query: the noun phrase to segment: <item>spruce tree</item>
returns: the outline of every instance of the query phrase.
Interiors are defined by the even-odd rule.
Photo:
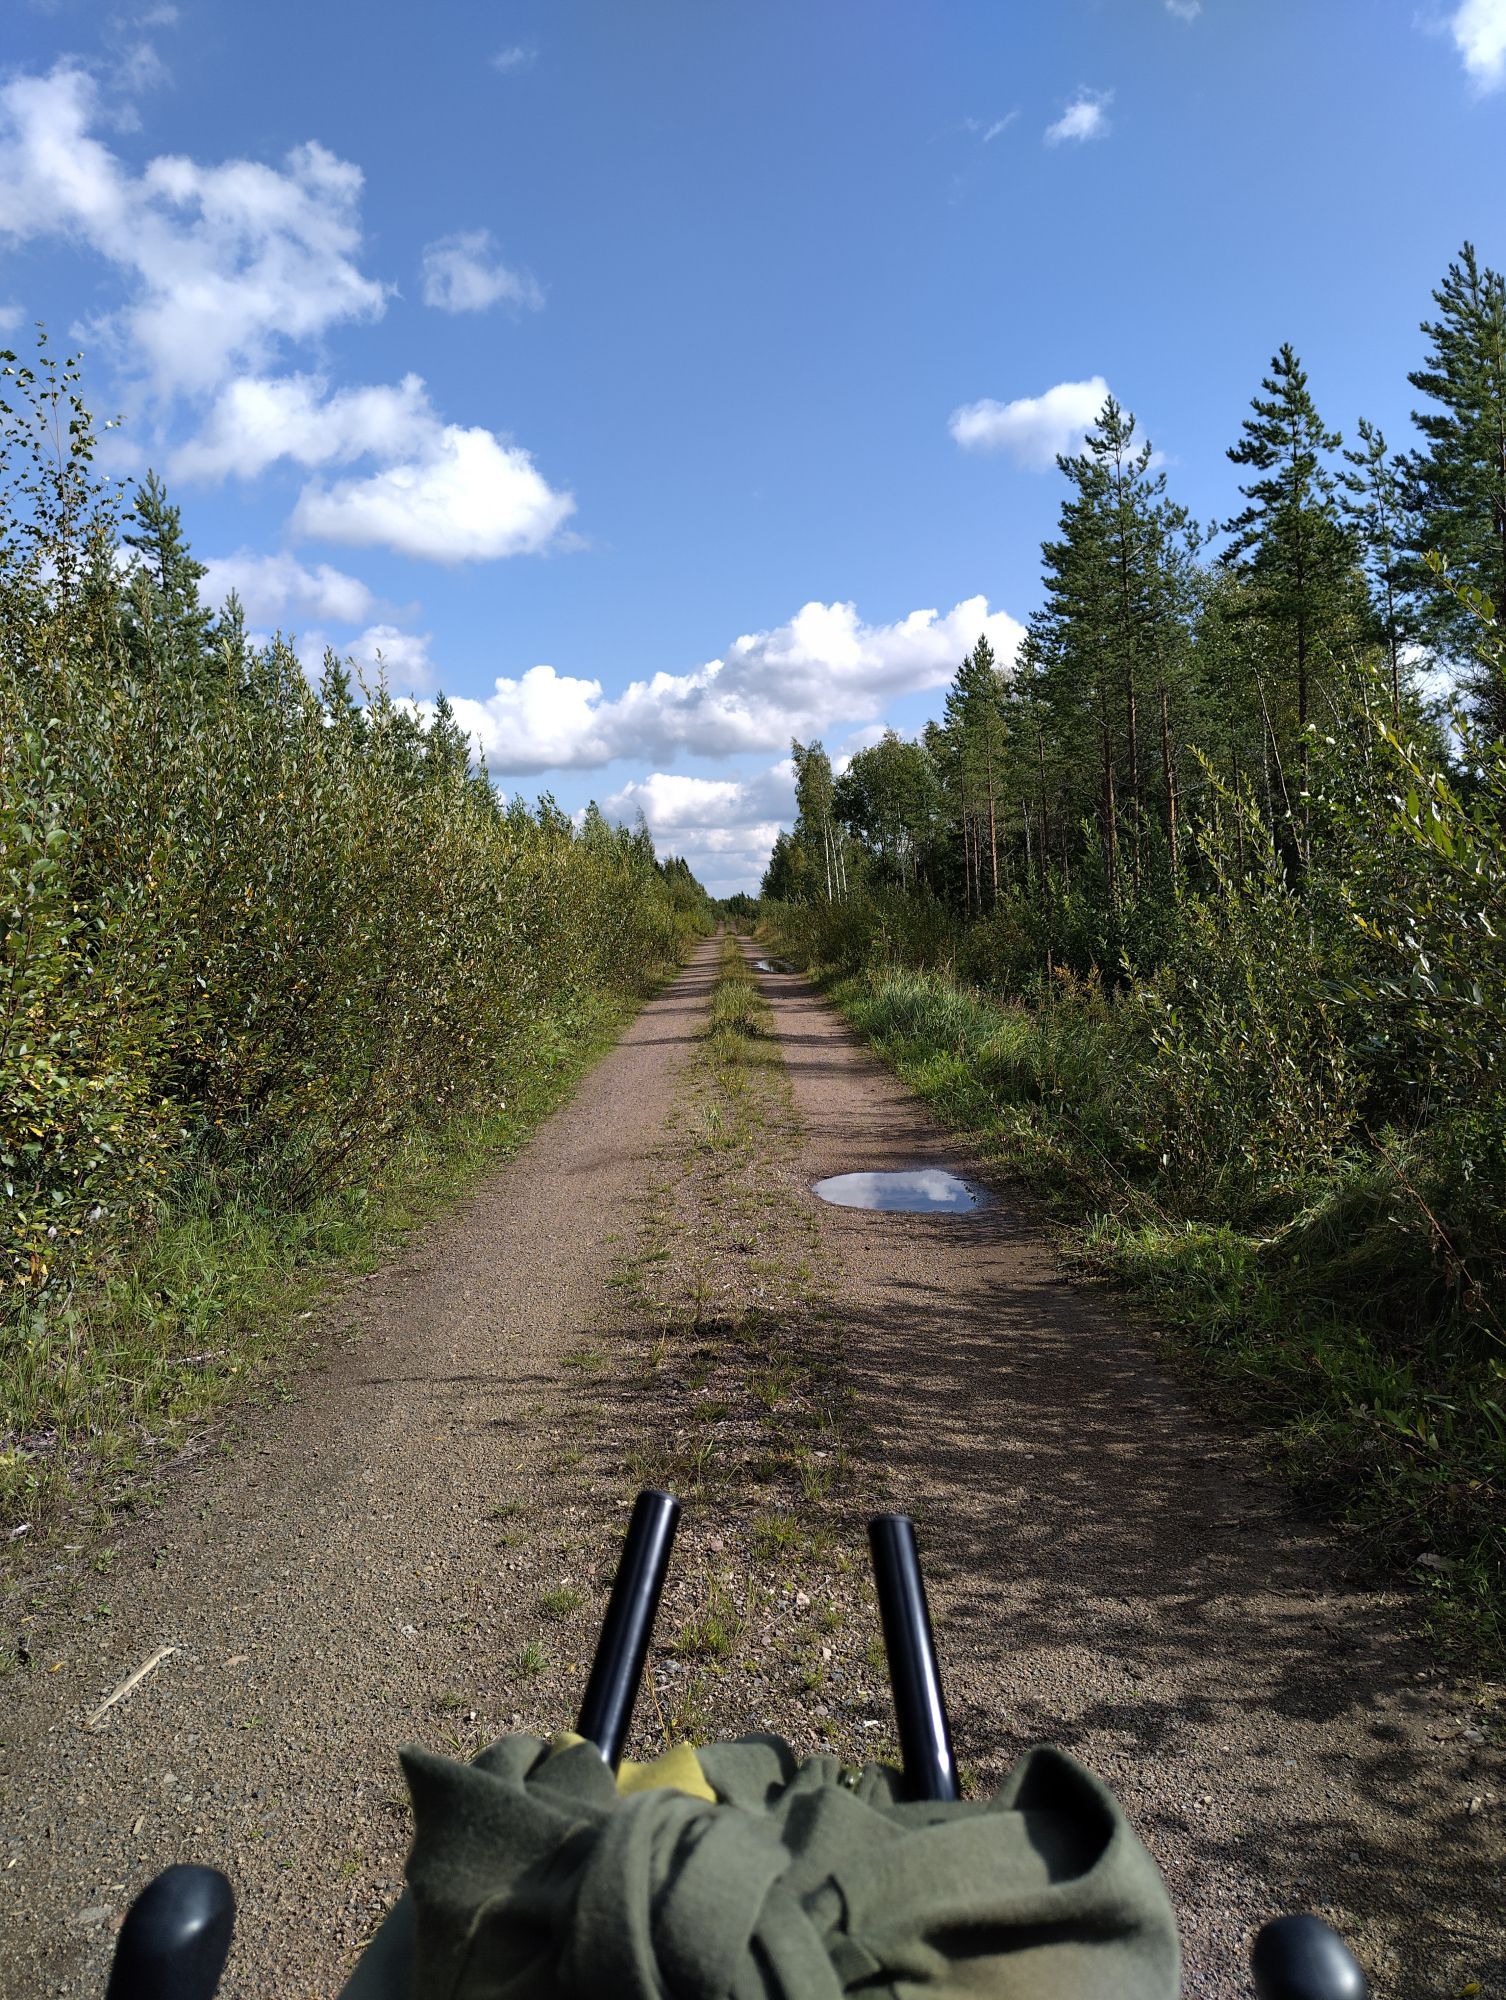
[[[207,636],[209,651],[226,686],[237,689],[244,684],[249,669],[251,652],[243,604],[233,589],[227,596],[219,614]]]
[[[999,900],[999,783],[1007,737],[1003,701],[1003,682],[987,635],[980,635],[975,647],[960,665],[944,702],[945,727],[955,741],[968,880],[976,907]]]
[[[1377,632],[1386,652],[1390,682],[1393,727],[1400,724],[1404,647],[1418,627],[1408,585],[1407,543],[1412,528],[1401,461],[1389,458],[1384,434],[1363,417],[1358,424],[1360,449],[1344,451],[1344,458],[1356,469],[1342,479],[1346,497],[1340,502],[1357,543],[1369,582]]]
[[[431,776],[460,785],[469,774],[471,755],[470,737],[456,719],[448,699],[441,690],[436,696],[435,709],[425,729],[425,762]],[[591,801],[587,807],[586,822],[589,827],[593,816],[605,827],[605,822],[595,802]]]
[[[1440,316],[1422,325],[1432,344],[1424,366],[1409,375],[1410,384],[1435,406],[1412,414],[1426,446],[1406,459],[1410,503],[1418,519],[1411,547],[1418,558],[1436,550],[1456,577],[1490,598],[1498,617],[1506,614],[1506,279],[1479,263],[1473,246],[1467,241],[1434,296]],[[1431,587],[1424,596],[1425,629],[1437,645],[1459,662],[1471,659],[1476,627],[1472,614],[1448,591]],[[1506,731],[1506,698],[1501,697],[1499,678],[1472,677],[1491,726]]]
[[[201,604],[198,587],[207,567],[193,559],[182,529],[179,509],[169,503],[163,483],[149,470],[144,481],[138,483],[123,542],[137,553],[125,599],[125,620],[128,639],[139,661],[176,674],[197,676],[208,659],[211,613]]]

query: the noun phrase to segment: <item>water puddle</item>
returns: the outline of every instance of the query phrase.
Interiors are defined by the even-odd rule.
[[[929,1214],[973,1214],[990,1203],[985,1189],[937,1167],[903,1171],[844,1173],[814,1183],[813,1192],[825,1202],[844,1207]]]
[[[789,963],[775,959],[759,959],[754,961],[754,969],[760,973],[771,974],[788,974],[792,969]]]

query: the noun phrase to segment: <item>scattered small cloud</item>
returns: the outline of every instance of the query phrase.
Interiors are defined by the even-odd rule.
[[[1197,18],[1201,11],[1202,0],[1165,0],[1166,10],[1180,20],[1190,23]]]
[[[1062,117],[1045,129],[1044,143],[1054,146],[1068,141],[1083,142],[1104,138],[1110,130],[1107,109],[1113,98],[1113,90],[1097,92],[1083,90],[1067,104]]]
[[[8,334],[15,331],[22,325],[24,318],[24,309],[17,304],[0,305],[0,334]]]
[[[1491,92],[1506,83],[1506,0],[1464,0],[1448,21],[1449,30],[1471,79],[1482,92]]]
[[[1002,117],[989,120],[970,117],[963,120],[963,129],[971,135],[977,137],[981,144],[988,145],[1008,129],[1021,115],[1016,107]]]
[[[1097,375],[1086,380],[1058,383],[1037,397],[1024,397],[1005,403],[988,398],[956,409],[948,422],[951,435],[963,449],[978,451],[1002,451],[1028,470],[1050,470],[1059,455],[1075,450],[1097,416],[1109,391],[1104,377]]]
[[[526,45],[511,45],[500,50],[491,57],[491,67],[503,75],[530,69],[537,60],[537,48]]]
[[[544,305],[543,293],[531,275],[514,271],[500,261],[488,230],[456,232],[426,245],[422,259],[423,298],[426,305],[454,314],[485,310],[499,303],[536,310]]]

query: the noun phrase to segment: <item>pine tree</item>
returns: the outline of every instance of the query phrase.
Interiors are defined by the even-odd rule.
[[[1179,781],[1192,588],[1192,558],[1196,539],[1185,511],[1170,501],[1149,441],[1137,442],[1134,417],[1109,396],[1080,453],[1057,461],[1072,489],[1062,508],[1059,538],[1043,546],[1046,603],[1031,624],[1022,692],[1032,709],[1038,771],[1034,788],[1042,799],[1065,781],[1075,814],[1097,816],[1110,904],[1118,904],[1123,886],[1122,842],[1129,839],[1129,887],[1138,894],[1144,878],[1147,839],[1159,811],[1168,849],[1175,856],[1178,845]],[[1048,740],[1059,775],[1047,781]]]
[[[1332,687],[1341,652],[1363,635],[1365,606],[1357,549],[1337,507],[1337,478],[1327,461],[1343,445],[1341,436],[1324,425],[1313,402],[1306,374],[1289,343],[1277,355],[1228,458],[1258,475],[1239,490],[1250,504],[1224,527],[1233,539],[1223,559],[1250,586],[1250,605],[1268,630],[1278,687],[1259,686],[1263,713],[1288,812],[1295,806],[1287,771],[1307,769],[1306,733],[1318,692]],[[1299,815],[1295,852],[1287,851],[1288,868],[1300,864],[1306,843],[1305,815]]]
[[[201,604],[198,587],[207,568],[192,557],[182,529],[179,509],[169,503],[163,483],[149,469],[144,482],[139,482],[129,517],[135,528],[122,534],[123,544],[137,552],[125,598],[125,620],[128,640],[141,663],[186,676],[198,675],[208,660],[211,613]]]
[[[1436,550],[1456,577],[1490,598],[1498,616],[1506,614],[1506,279],[1481,264],[1467,241],[1434,296],[1440,317],[1422,325],[1432,344],[1424,367],[1409,374],[1410,384],[1437,407],[1412,413],[1427,446],[1406,459],[1410,503],[1418,519],[1412,546],[1417,557]],[[1424,605],[1427,634],[1457,661],[1469,661],[1476,629],[1472,614],[1448,591],[1427,590]],[[1475,687],[1491,725],[1506,732],[1506,703],[1497,678],[1476,679]]]

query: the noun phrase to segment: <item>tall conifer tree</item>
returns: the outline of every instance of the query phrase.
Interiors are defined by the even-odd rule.
[[[1355,544],[1337,506],[1337,477],[1329,462],[1343,440],[1320,419],[1299,359],[1289,342],[1278,351],[1229,458],[1256,475],[1240,489],[1249,505],[1224,526],[1232,538],[1224,560],[1249,584],[1249,602],[1265,627],[1278,687],[1259,684],[1262,711],[1287,815],[1292,818],[1291,837],[1276,829],[1289,868],[1302,865],[1306,844],[1306,814],[1298,811],[1289,772],[1307,768],[1306,732],[1319,691],[1332,691],[1343,650],[1363,636],[1366,606]]]
[[[1418,556],[1437,550],[1455,574],[1490,598],[1498,616],[1506,616],[1506,278],[1479,263],[1473,246],[1467,241],[1434,296],[1439,318],[1422,325],[1432,344],[1424,367],[1409,374],[1409,383],[1435,406],[1413,414],[1426,447],[1408,456],[1406,467],[1417,524],[1412,547]],[[1424,599],[1428,634],[1456,659],[1469,660],[1477,630],[1473,616],[1448,592],[1431,588]],[[1498,676],[1475,677],[1475,687],[1491,725],[1506,733],[1506,699]]]
[[[1408,584],[1407,544],[1412,527],[1401,464],[1388,456],[1384,434],[1363,417],[1358,423],[1359,450],[1346,450],[1343,457],[1356,469],[1342,479],[1346,497],[1341,503],[1356,540],[1370,585],[1377,629],[1386,651],[1390,683],[1393,727],[1400,722],[1403,674],[1402,661],[1405,644],[1418,628]]]

